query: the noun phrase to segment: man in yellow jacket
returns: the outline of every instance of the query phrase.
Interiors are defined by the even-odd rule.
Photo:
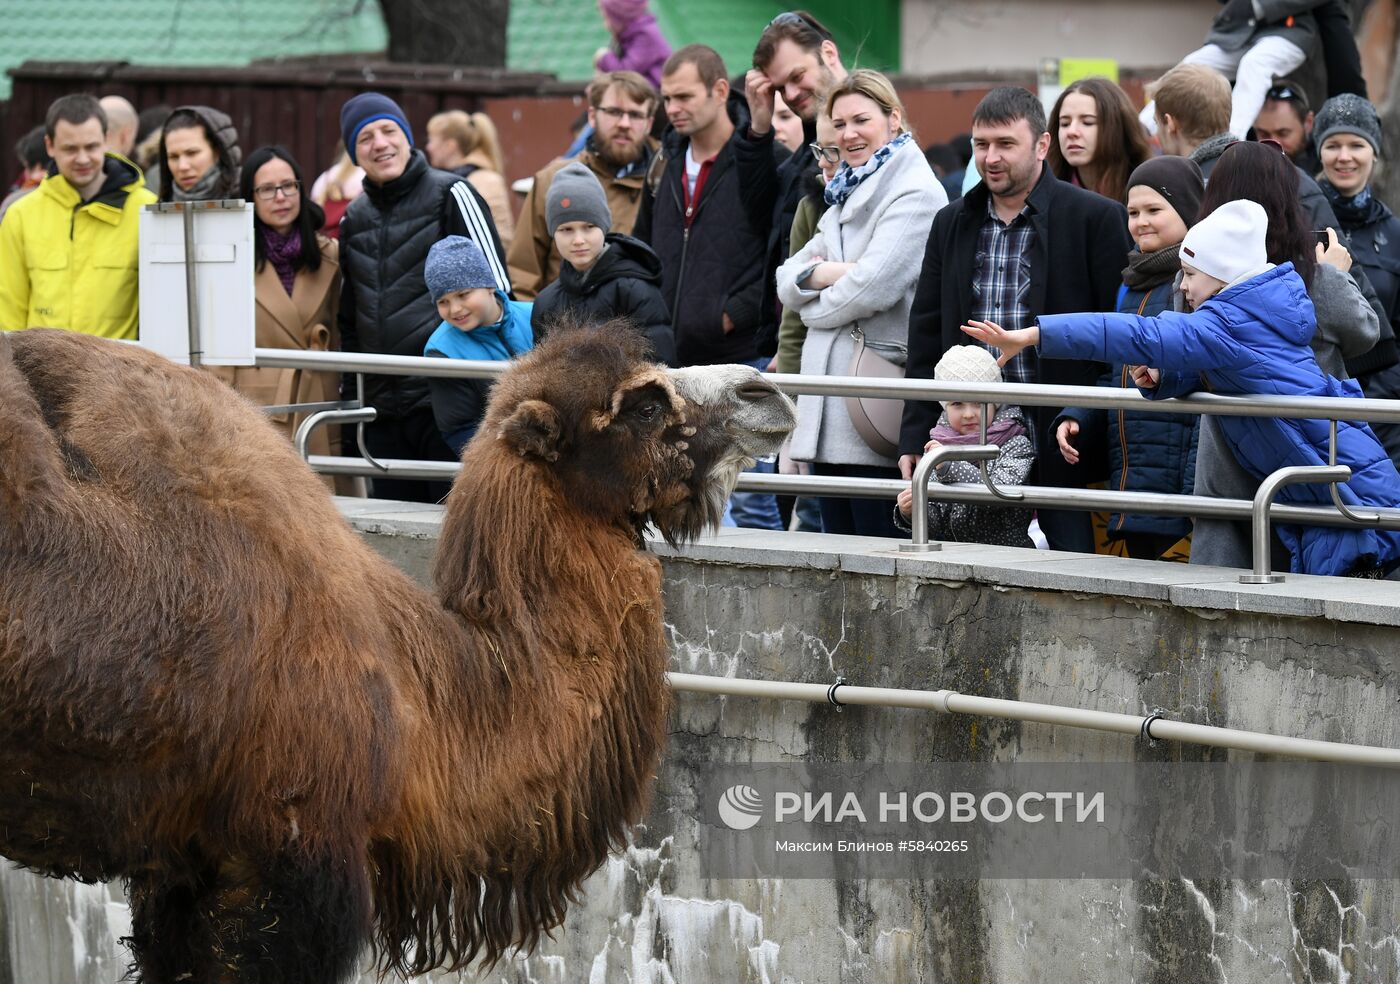
[[[55,166],[36,190],[13,204],[0,222],[0,329],[13,330],[44,325],[113,338],[136,339],[138,322],[138,219],[140,207],[157,199],[145,186],[140,169],[121,156],[104,153],[108,120],[96,97],[78,94],[60,97],[49,108],[45,124],[46,147]]]

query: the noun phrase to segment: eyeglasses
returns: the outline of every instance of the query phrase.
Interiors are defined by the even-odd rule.
[[[840,154],[838,146],[824,146],[818,143],[814,142],[808,145],[811,152],[814,158],[818,163],[825,162],[834,164],[840,162]]]
[[[791,24],[803,27],[817,34],[823,40],[832,40],[831,35],[808,17],[799,12],[788,11],[778,14],[769,23],[769,27],[785,24]]]
[[[289,181],[274,185],[265,185],[256,187],[252,190],[256,198],[263,201],[270,201],[276,198],[279,193],[286,198],[291,198],[299,196],[301,181]]]
[[[634,123],[642,124],[652,119],[652,114],[639,111],[628,110],[617,107],[606,107],[600,106],[594,111],[618,123],[624,118]]]
[[[1266,138],[1258,141],[1259,144],[1266,146],[1286,156],[1287,156],[1286,150],[1280,142],[1271,138]]]

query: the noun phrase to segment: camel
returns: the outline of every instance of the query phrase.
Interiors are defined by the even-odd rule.
[[[436,598],[384,561],[343,522],[328,491],[255,408],[211,377],[128,345],[43,328],[0,335],[0,856],[50,877],[123,881],[132,906],[133,976],[144,982],[340,983],[370,950],[384,975],[493,964],[512,949],[528,950],[562,921],[579,885],[644,816],[664,736],[668,705],[659,562],[643,548],[645,526],[680,544],[717,522],[740,468],[776,450],[795,420],[790,401],[746,366],[668,370],[645,361],[641,337],[608,327],[561,329],[501,378],[448,498],[434,570]]]

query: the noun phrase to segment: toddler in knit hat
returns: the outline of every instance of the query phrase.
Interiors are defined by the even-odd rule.
[[[946,445],[981,445],[983,419],[987,420],[985,443],[999,447],[1001,452],[989,466],[989,475],[998,488],[1024,484],[1034,460],[1034,450],[1019,406],[956,400],[941,401],[944,409],[923,450],[927,453]],[[928,509],[930,537],[957,541],[1028,547],[1033,545],[1028,533],[1031,516],[1028,509],[929,500]],[[1003,383],[1001,371],[993,354],[980,345],[951,346],[935,366],[935,381],[986,383]],[[936,467],[934,477],[940,483],[981,482],[979,463],[967,461],[945,461]],[[894,519],[898,527],[907,529],[912,512],[913,485],[898,494]]]
[[[1312,299],[1292,263],[1270,264],[1266,255],[1267,215],[1258,203],[1238,199],[1221,206],[1190,229],[1181,247],[1182,285],[1192,313],[1166,311],[1151,318],[1128,313],[1042,315],[1032,327],[1009,331],[991,322],[969,322],[961,330],[982,343],[999,348],[1002,365],[1029,345],[1038,345],[1041,358],[1095,360],[1155,368],[1161,375],[1144,370],[1132,378],[1149,398],[1173,398],[1204,387],[1214,393],[1361,398],[1361,389],[1354,380],[1339,380],[1322,372],[1310,344],[1318,326]],[[1289,552],[1294,573],[1375,577],[1400,567],[1400,532],[1362,527],[1327,527],[1280,524],[1275,528]],[[1320,467],[1329,464],[1329,428],[1323,421],[1270,417],[1220,416],[1217,427],[1238,464],[1260,482],[1284,466]],[[1400,507],[1400,475],[1368,424],[1337,421],[1336,463],[1351,468],[1351,478],[1332,487],[1350,507]],[[1332,493],[1326,484],[1284,485],[1277,498],[1293,504],[1325,504]]]

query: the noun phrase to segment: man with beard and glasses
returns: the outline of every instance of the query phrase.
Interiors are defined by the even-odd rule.
[[[779,309],[775,287],[775,272],[788,257],[792,225],[798,206],[813,181],[819,181],[816,160],[808,153],[795,153],[779,166],[773,155],[775,94],[781,94],[784,102],[802,121],[804,146],[816,141],[816,119],[827,92],[847,75],[830,32],[808,13],[797,11],[778,14],[764,30],[755,48],[752,68],[745,78],[745,93],[752,120],[736,134],[733,146],[743,205],[753,227],[766,238],[762,307],[766,317],[756,343],[760,354],[771,357],[776,352]]]
[[[968,342],[960,327],[973,319],[1026,328],[1040,315],[1112,310],[1130,245],[1123,205],[1055,178],[1045,161],[1050,142],[1044,107],[1036,96],[1020,87],[1001,87],[990,92],[974,109],[972,129],[975,163],[984,180],[961,199],[940,210],[933,222],[910,315],[906,377],[932,379],[937,364],[948,348]],[[1103,465],[1103,452],[1070,466],[1045,428],[1062,410],[1054,407],[1027,407],[1037,445],[1037,464],[1031,483],[1059,487],[1083,487]],[[1107,367],[1087,360],[1042,359],[1032,347],[1009,361],[1002,371],[1006,382],[1094,386]],[[905,402],[900,442],[902,475],[909,479],[940,413],[940,404],[911,400]],[[1088,513],[1040,509],[1040,527],[1053,550],[1095,551]]]
[[[639,209],[646,175],[658,144],[649,136],[658,94],[640,74],[629,71],[616,71],[599,76],[590,86],[588,120],[594,132],[575,160],[589,168],[597,177],[605,190],[613,224],[608,232],[632,234]],[[558,278],[561,263],[546,221],[546,200],[553,177],[572,161],[559,157],[537,173],[524,203],[514,239],[508,253],[509,276],[517,298],[530,301]]]

